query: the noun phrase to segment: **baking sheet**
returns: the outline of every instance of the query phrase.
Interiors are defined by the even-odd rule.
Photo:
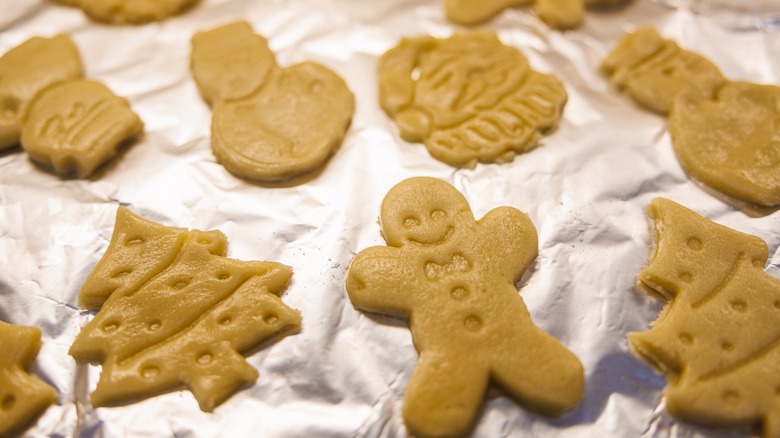
[[[91,180],[63,180],[34,166],[20,148],[0,153],[0,319],[15,324],[40,326],[45,338],[33,372],[58,388],[61,402],[47,410],[25,435],[65,437],[189,436],[198,437],[386,437],[407,436],[400,413],[404,388],[418,357],[404,322],[362,314],[353,308],[343,292],[346,268],[357,251],[382,243],[377,222],[381,200],[391,187],[407,177],[425,175],[445,179],[464,193],[478,218],[497,206],[510,205],[528,213],[539,233],[539,255],[519,289],[535,322],[578,355],[586,371],[586,393],[581,405],[557,419],[532,414],[496,390],[490,390],[474,434],[479,437],[539,436],[550,437],[746,437],[751,429],[711,429],[678,422],[663,412],[663,378],[627,351],[626,332],[644,330],[658,315],[663,303],[635,288],[635,277],[650,255],[651,238],[644,208],[656,196],[668,197],[720,223],[765,239],[770,247],[769,273],[778,277],[779,212],[747,215],[702,189],[685,175],[674,156],[665,119],[643,110],[612,88],[596,69],[619,35],[645,24],[715,62],[728,78],[777,84],[780,71],[780,36],[767,20],[748,28],[718,17],[693,12],[684,4],[636,0],[615,11],[589,11],[583,27],[565,33],[549,29],[526,8],[510,9],[477,29],[496,30],[503,42],[522,49],[536,70],[557,74],[570,95],[558,130],[542,139],[542,146],[507,163],[458,170],[433,159],[422,145],[406,143],[377,103],[377,59],[403,37],[427,34],[443,37],[465,29],[446,22],[439,0],[207,0],[180,17],[143,26],[115,27],[91,22],[77,9],[39,0],[0,0],[0,53],[32,37],[68,33],[81,51],[87,77],[99,80],[127,99],[146,124],[146,135]],[[303,313],[303,331],[248,355],[248,362],[260,371],[260,379],[209,414],[201,412],[190,392],[177,391],[122,407],[94,409],[86,401],[100,374],[100,366],[77,365],[66,353],[76,334],[92,315],[76,308],[77,291],[107,247],[119,203],[148,218],[170,226],[222,230],[228,238],[230,258],[277,261],[293,267],[295,275],[282,300]],[[236,178],[215,162],[209,144],[211,110],[199,95],[189,72],[190,37],[196,32],[238,19],[246,19],[268,40],[282,67],[310,59],[340,73],[356,97],[356,113],[343,145],[322,171],[297,185],[259,185]]]

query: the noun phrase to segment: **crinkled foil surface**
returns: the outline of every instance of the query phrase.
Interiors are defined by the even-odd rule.
[[[525,7],[507,11],[478,28],[496,31],[504,43],[521,48],[535,69],[557,74],[570,95],[558,130],[542,139],[542,146],[507,163],[459,170],[432,159],[423,145],[406,143],[377,103],[377,60],[403,37],[427,34],[444,37],[463,29],[446,22],[439,0],[207,0],[181,16],[149,25],[116,27],[91,22],[79,10],[40,0],[0,0],[0,53],[32,37],[68,33],[81,51],[87,77],[98,79],[129,100],[146,125],[146,135],[92,179],[63,180],[34,166],[20,148],[0,154],[0,320],[41,327],[44,344],[33,370],[60,391],[60,403],[49,408],[26,433],[31,436],[168,437],[392,437],[408,435],[401,419],[402,394],[418,357],[405,322],[362,314],[354,309],[343,290],[347,267],[358,250],[383,243],[377,222],[380,204],[388,189],[405,178],[424,175],[445,179],[465,194],[478,218],[497,206],[509,205],[528,213],[539,232],[539,255],[519,286],[534,321],[578,355],[586,370],[586,395],[579,406],[556,419],[533,414],[497,390],[490,389],[473,435],[481,437],[526,436],[559,437],[744,437],[756,433],[746,429],[711,429],[678,422],[664,412],[663,378],[628,350],[626,333],[645,330],[663,306],[659,300],[636,288],[636,275],[649,258],[653,243],[645,208],[654,197],[665,196],[729,227],[765,238],[770,248],[769,273],[779,277],[780,212],[746,210],[729,204],[689,179],[675,159],[665,119],[642,109],[612,88],[596,68],[622,33],[645,24],[714,61],[730,79],[780,84],[780,36],[769,17],[740,15],[740,24],[720,11],[639,0],[613,11],[590,11],[582,28],[564,32],[550,30]],[[222,230],[228,237],[230,258],[281,262],[294,268],[294,277],[282,299],[303,314],[303,331],[248,354],[248,361],[261,372],[257,383],[241,390],[212,413],[202,413],[190,392],[177,391],[121,407],[93,409],[87,399],[99,376],[100,366],[78,365],[66,352],[81,327],[94,315],[76,307],[78,289],[106,249],[120,203],[147,218],[170,226]],[[356,96],[356,116],[342,146],[321,172],[294,184],[257,185],[233,176],[215,161],[209,145],[211,110],[199,95],[189,70],[190,38],[196,32],[238,19],[247,20],[268,39],[282,67],[310,59],[340,73]]]

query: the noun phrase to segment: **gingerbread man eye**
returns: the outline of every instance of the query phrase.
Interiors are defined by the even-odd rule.
[[[444,211],[440,210],[436,209],[438,210],[433,210],[430,215],[432,219],[436,220],[440,220],[446,218],[447,215]]]
[[[404,221],[404,227],[409,228],[416,226],[420,224],[420,222],[417,218],[413,217],[407,217]]]

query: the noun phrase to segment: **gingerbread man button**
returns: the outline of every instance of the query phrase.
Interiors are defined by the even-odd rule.
[[[475,420],[488,384],[495,383],[532,410],[553,415],[576,405],[582,398],[584,387],[583,367],[577,357],[554,338],[535,326],[514,284],[536,257],[538,241],[536,230],[527,215],[511,207],[495,208],[477,222],[464,196],[449,184],[433,178],[419,177],[406,180],[392,188],[383,201],[380,218],[381,232],[389,246],[364,249],[354,258],[348,271],[346,288],[353,305],[360,310],[407,318],[420,357],[404,394],[403,417],[409,431],[416,436],[456,436],[467,432]]]

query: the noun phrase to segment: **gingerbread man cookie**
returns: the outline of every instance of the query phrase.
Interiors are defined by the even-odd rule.
[[[55,0],[68,5],[79,7],[90,17],[99,21],[117,24],[138,24],[162,20],[170,16],[175,15],[197,3],[200,0]]]
[[[195,80],[205,99],[213,104],[212,135],[212,149],[217,160],[236,176],[261,181],[274,181],[287,179],[320,168],[340,145],[350,124],[354,110],[354,97],[340,77],[330,70],[316,63],[307,62],[284,68],[278,67],[265,39],[255,33],[247,22],[237,22],[196,34],[192,40],[192,69]]]
[[[714,64],[702,56],[682,49],[672,41],[663,39],[653,28],[642,28],[623,37],[602,65],[603,71],[610,76],[613,83],[640,104],[658,113],[668,115],[673,147],[682,166],[691,177],[728,196],[753,204],[770,207],[780,205],[780,114],[780,86],[728,81]]]
[[[568,97],[560,81],[551,75],[539,73],[531,69],[527,60],[519,50],[501,43],[495,33],[470,33],[443,39],[428,37],[406,39],[381,57],[379,67],[380,102],[385,112],[397,121],[402,139],[412,142],[423,142],[434,157],[453,166],[473,167],[478,162],[510,162],[517,153],[529,151],[537,145],[540,134],[552,128],[557,122]]]
[[[389,246],[368,248],[358,254],[349,267],[346,288],[353,305],[360,310],[407,318],[420,358],[405,391],[403,412],[404,420],[411,433],[417,436],[454,436],[464,433],[475,420],[489,382],[495,383],[528,407],[547,414],[556,414],[577,404],[583,395],[584,381],[582,366],[578,358],[555,339],[535,326],[514,284],[537,255],[537,236],[535,228],[526,215],[511,207],[496,208],[476,222],[465,198],[449,184],[433,178],[419,177],[400,182],[386,195],[381,208],[381,231]]]
[[[458,24],[471,25],[487,20],[505,9],[515,6],[534,4],[536,12],[540,19],[553,28],[566,29],[578,26],[583,20],[585,6],[605,6],[614,5],[623,0],[444,0],[444,8],[448,19]]]

